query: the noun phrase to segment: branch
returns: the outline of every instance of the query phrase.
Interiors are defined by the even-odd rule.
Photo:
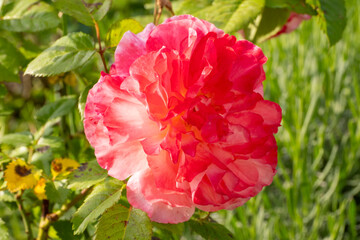
[[[47,239],[47,233],[49,228],[51,224],[52,223],[56,221],[72,207],[78,202],[84,198],[92,189],[93,188],[87,188],[89,189],[85,189],[70,202],[62,206],[61,209],[52,213],[46,213],[46,209],[47,208],[43,208],[41,220],[39,226],[39,230],[37,238],[37,240],[43,240]],[[43,202],[43,207],[44,207],[44,200]]]
[[[18,194],[17,193],[15,200],[16,198],[16,203],[19,209],[22,219],[27,237],[28,240],[32,240],[33,238],[32,230],[31,229],[30,222],[26,213],[25,212],[22,202],[21,195],[22,197],[22,193]]]
[[[105,49],[102,49],[101,41],[100,37],[100,33],[98,23],[93,19],[95,25],[96,35],[98,40],[99,48],[98,53],[100,54],[102,62],[103,62],[104,68],[107,74],[109,72],[107,68],[106,63],[104,56]]]

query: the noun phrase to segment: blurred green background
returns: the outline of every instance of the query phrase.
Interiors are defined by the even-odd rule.
[[[283,110],[282,126],[276,136],[279,148],[279,156],[278,171],[273,183],[257,196],[244,205],[233,211],[222,211],[212,214],[213,218],[222,223],[233,232],[237,239],[357,239],[360,235],[360,99],[360,5],[358,0],[346,0],[348,21],[342,40],[334,46],[330,48],[327,40],[314,19],[302,23],[300,28],[291,34],[285,34],[260,44],[269,61],[264,65],[267,78],[265,82],[265,98],[279,103]],[[43,79],[35,80],[31,96],[27,99],[15,94],[1,102],[1,107],[14,112],[11,119],[7,117],[0,117],[1,133],[28,130],[35,123],[32,117],[35,111],[47,101],[56,98],[54,92],[78,93],[87,83],[97,81],[99,75],[87,69],[101,68],[100,58],[96,58],[77,72],[83,77],[85,82],[78,81],[78,89],[63,85],[50,85]],[[115,0],[111,10],[100,24],[100,32],[105,38],[106,28],[115,20],[132,17],[144,24],[152,21],[152,1],[146,1],[146,8],[142,0]],[[16,210],[16,205],[3,202],[5,198],[2,193],[0,204],[0,217],[10,231],[11,239],[24,239],[25,237],[20,215]],[[25,38],[38,38],[39,46],[33,46],[34,53],[40,51],[58,36],[57,32],[50,31],[37,34],[7,36],[12,39]],[[68,32],[81,31],[94,34],[94,30],[69,19],[67,25]],[[69,117],[66,121],[74,121],[75,129],[82,129],[79,116]],[[76,153],[71,141],[67,145],[71,155],[81,155],[86,153]],[[191,234],[186,231],[182,239],[194,239]],[[113,57],[110,50],[106,56],[109,64]]]

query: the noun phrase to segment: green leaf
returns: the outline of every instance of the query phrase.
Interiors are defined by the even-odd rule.
[[[51,47],[47,49],[43,52],[36,58],[30,62],[25,72],[27,74],[38,76],[48,76],[55,75],[75,69],[81,66],[87,62],[93,55],[97,51],[95,51],[92,39],[89,35],[81,32],[72,33],[57,40]]]
[[[109,10],[111,6],[112,2],[112,0],[105,0],[102,4],[100,8],[94,13],[93,12],[93,16],[96,21],[100,21],[106,14]],[[98,3],[98,0],[94,0],[97,1]]]
[[[89,90],[93,87],[94,84],[89,84],[91,85],[86,86],[84,90],[81,93],[79,97],[78,104],[78,108],[82,121],[84,118],[84,112],[87,98]]]
[[[331,45],[336,44],[341,38],[346,25],[346,11],[345,4],[344,0],[320,0],[321,11],[323,15],[322,20],[322,30],[326,33]]]
[[[204,19],[213,23],[218,26],[218,27],[223,28],[231,17],[235,10],[238,8],[239,4],[241,4],[242,0],[215,0],[212,4],[212,5],[194,13],[194,16],[196,16],[202,19]]]
[[[9,235],[7,227],[5,224],[5,223],[0,217],[0,240],[5,240],[9,239]]]
[[[125,19],[112,24],[112,25],[107,33],[105,43],[107,47],[116,47],[119,43],[121,39],[125,32],[130,31],[135,34],[141,32],[143,29],[139,22],[133,19]]]
[[[267,39],[277,33],[283,26],[286,23],[290,13],[288,9],[284,8],[264,8],[264,10],[262,14],[260,22],[256,29],[255,36],[253,37],[250,36],[250,39],[252,39],[252,42],[261,42]]]
[[[14,112],[11,110],[0,110],[0,116],[8,116],[12,114]]]
[[[55,7],[57,8],[64,13],[73,17],[78,21],[84,24],[89,26],[93,26],[94,24],[92,17],[90,13],[81,0],[53,0]]]
[[[226,228],[222,225],[216,222],[212,222],[205,220],[198,220],[192,219],[186,223],[190,225],[192,231],[196,232],[198,234],[207,240],[216,240],[220,239],[225,240],[230,240],[235,239],[232,233]]]
[[[120,199],[123,188],[123,183],[116,179],[112,179],[95,186],[94,190],[87,197],[84,202],[81,206],[76,212],[72,220],[73,224],[73,229],[75,230],[75,234],[79,234],[83,232],[86,228],[89,223],[94,220],[98,217],[107,209],[115,204]]]
[[[128,240],[139,239],[144,240],[151,239],[152,233],[152,227],[151,222],[149,218],[146,214],[146,213],[138,209],[132,208],[130,212],[130,214],[128,222],[125,229],[124,240]]]
[[[96,231],[95,240],[103,240],[101,239],[116,240],[123,239],[123,238],[125,231],[125,227],[126,227],[129,214],[129,209],[122,206],[123,205],[117,204],[108,209],[102,216],[99,221],[99,222],[96,227]]]
[[[69,193],[70,193],[70,190],[63,187],[59,185],[56,185],[52,182],[47,182],[45,188],[45,192],[48,199],[48,200],[52,202],[61,204],[65,202]]]
[[[90,162],[81,164],[81,166],[70,174],[69,179],[69,183],[68,188],[83,189],[88,188],[102,181],[108,176],[107,171],[100,167],[96,160]]]
[[[151,239],[152,231],[151,221],[150,220],[145,213],[138,209],[129,209],[119,204],[117,204],[110,208],[102,215],[96,228],[96,233],[95,240],[100,240],[104,239],[113,240],[132,240],[137,239],[146,240]]]
[[[37,112],[36,117],[40,122],[45,122],[52,119],[63,116],[71,112],[74,107],[75,106],[77,101],[75,97],[76,96],[68,96],[60,99],[54,102],[49,103],[44,106]]]
[[[14,202],[16,201],[15,196],[8,191],[0,191],[0,201],[5,202]]]
[[[0,98],[6,97],[4,96],[8,93],[7,89],[4,84],[0,84]]]
[[[168,231],[169,232],[177,236],[182,236],[184,231],[184,225],[183,223],[175,224],[163,224],[155,222],[153,222],[152,225],[157,228]]]
[[[65,150],[64,145],[64,141],[62,138],[54,136],[45,136],[47,137],[42,137],[40,138],[36,147],[39,148],[51,148],[55,153],[55,151],[62,152]]]
[[[19,32],[36,32],[57,27],[60,23],[60,19],[58,18],[57,13],[51,6],[43,2],[31,0],[20,0],[22,1],[17,1],[13,9],[4,16],[0,21],[0,28],[8,31]]]
[[[305,0],[266,0],[266,4],[265,2],[266,7],[271,8],[286,8],[290,10],[292,12],[296,12],[300,14],[306,14],[313,15],[317,15],[317,11],[310,5],[305,2]]]
[[[69,221],[59,220],[61,221],[56,221],[52,223],[52,225],[55,229],[57,233],[57,235],[60,239],[65,240],[72,240],[79,239],[75,237],[72,231],[72,225]]]
[[[350,229],[351,234],[354,239],[355,239],[357,233],[356,232],[356,225],[357,219],[356,221],[357,213],[357,208],[356,203],[354,199],[352,199],[349,205],[347,213],[348,217],[348,218]]]
[[[230,18],[227,22],[224,28],[224,31],[229,33],[238,31],[245,28],[248,24],[252,21],[261,13],[263,8],[265,4],[265,0],[244,0],[232,14]]]
[[[194,13],[194,16],[204,19],[213,23],[224,30],[226,32],[230,33],[234,33],[246,27],[261,13],[263,8],[265,4],[265,0],[215,0],[212,5]]]
[[[20,82],[19,76],[16,74],[12,72],[6,68],[0,63],[0,73],[1,71],[0,77],[0,81],[9,82]]]
[[[19,146],[26,145],[24,146],[30,145],[33,139],[33,137],[30,132],[23,132],[21,133],[14,133],[5,135],[1,137],[0,138],[0,144],[7,144],[13,146]]]
[[[185,14],[192,14],[202,9],[211,5],[212,1],[213,0],[196,0],[198,1],[190,0],[183,0],[179,5],[177,8],[175,4],[173,5],[176,15]]]
[[[15,81],[19,82],[18,72],[20,67],[24,66],[26,61],[24,57],[18,50],[14,45],[7,40],[3,38],[0,38],[0,73],[1,71],[0,77],[0,81]]]

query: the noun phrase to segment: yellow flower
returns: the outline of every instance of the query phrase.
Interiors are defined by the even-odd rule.
[[[37,184],[34,189],[34,192],[37,197],[41,200],[47,199],[45,192],[46,180],[45,178],[41,178],[37,183]]]
[[[72,72],[68,72],[66,73],[62,73],[58,75],[48,77],[47,79],[50,84],[55,84],[60,81],[62,81],[66,84],[74,87],[75,86],[77,85],[77,80],[76,75]]]
[[[37,181],[37,174],[35,174],[33,165],[29,165],[24,161],[20,159],[18,159],[9,163],[5,171],[5,175],[4,177],[7,182],[7,187],[11,192],[15,192],[21,190],[32,188],[36,185]]]
[[[54,159],[51,164],[51,171],[54,179],[55,178],[60,174],[64,176],[65,176],[69,174],[74,170],[78,168],[80,164],[74,160],[66,158],[56,158],[58,159]]]

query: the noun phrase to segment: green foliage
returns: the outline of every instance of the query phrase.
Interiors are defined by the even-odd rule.
[[[265,8],[262,15],[261,14],[261,19],[258,26],[254,28],[253,33],[248,38],[253,40],[251,41],[257,42],[261,42],[276,34],[283,26],[286,22],[288,18],[290,13],[287,9],[281,8]]]
[[[216,222],[212,221],[204,220],[192,219],[187,222],[190,226],[192,231],[194,231],[205,239],[210,240],[216,240],[220,239],[229,240],[235,239],[232,233],[222,225]]]
[[[58,74],[70,71],[79,67],[83,65],[88,62],[95,52],[93,42],[90,36],[81,32],[76,33],[72,33],[57,40],[51,47],[47,49],[43,52],[36,58],[30,62],[24,74],[28,74],[36,76],[49,76]]]
[[[21,0],[17,1],[12,10],[4,15],[2,19],[0,19],[0,28],[8,31],[21,32],[36,32],[57,27],[59,25],[60,21],[54,8],[47,4],[46,3],[34,0]]]
[[[131,209],[126,208],[119,204],[117,204],[110,208],[102,215],[97,226],[96,235],[95,239],[98,240],[104,239],[115,240],[121,239],[122,240],[129,240],[138,239],[144,240],[151,239],[152,230],[151,223],[149,219],[145,213],[140,210],[131,208]]]
[[[81,0],[53,0],[55,7],[57,8],[64,13],[73,17],[78,21],[86,25],[91,26],[94,24],[92,17],[88,10],[82,2]]]
[[[33,139],[33,137],[30,132],[23,132],[19,133],[14,133],[5,135],[0,138],[0,144],[7,144],[13,146],[24,146],[30,145]]]
[[[68,96],[60,99],[54,102],[49,103],[44,106],[37,112],[36,116],[37,120],[41,122],[45,122],[65,115],[72,111],[72,110],[75,106],[77,101],[75,97],[76,96]]]
[[[338,42],[341,38],[341,37],[346,25],[346,13],[345,4],[344,0],[320,0],[322,22],[322,29],[327,35],[330,42],[330,45],[333,45]]]
[[[266,7],[273,8],[288,8],[286,9],[293,11],[291,12],[296,12],[302,14],[316,15],[317,13],[315,9],[310,5],[305,2],[305,0],[266,0]]]
[[[84,118],[84,114],[85,106],[89,90],[93,87],[93,84],[89,84],[91,85],[86,86],[82,92],[81,93],[79,97],[78,104],[78,108],[82,121]]]
[[[71,223],[68,221],[60,220],[62,221],[57,221],[53,223],[53,226],[56,231],[58,237],[63,240],[72,240],[79,239],[73,234],[72,227]]]
[[[100,21],[106,14],[109,10],[111,6],[112,1],[110,0],[85,1],[83,0],[53,0],[55,7],[64,13],[73,17],[78,21],[84,24],[92,27],[96,23],[93,21]]]
[[[226,22],[224,29],[225,32],[235,32],[245,28],[248,24],[250,22],[254,20],[262,11],[265,5],[265,0],[244,0],[244,1],[240,3],[236,10],[231,14],[231,16]]]
[[[0,218],[0,240],[7,240],[9,237],[8,229],[7,228],[4,221]]]
[[[143,28],[140,24],[140,23],[133,19],[125,19],[114,23],[107,32],[106,39],[105,43],[107,47],[116,47],[121,39],[125,32],[130,31],[135,34],[140,32],[144,29]]]
[[[93,15],[94,19],[97,21],[99,21],[106,15],[110,8],[112,3],[112,0],[104,0],[100,8],[96,11],[95,12]],[[98,1],[96,1],[98,0],[94,1],[98,3]]]
[[[115,179],[110,179],[99,184],[95,186],[93,190],[87,197],[84,202],[74,215],[72,220],[73,224],[73,229],[75,230],[75,234],[79,234],[83,232],[86,228],[89,223],[94,220],[98,217],[107,209],[115,204],[120,199],[123,188],[123,183]]]
[[[8,92],[5,86],[6,85],[0,84],[0,98],[3,98]]]
[[[231,34],[238,35],[243,29],[247,39],[259,43],[268,59],[264,66],[267,78],[265,82],[265,98],[279,103],[283,109],[283,121],[277,137],[279,161],[274,182],[259,195],[233,211],[219,211],[211,214],[197,210],[189,222],[178,224],[163,224],[151,222],[144,212],[132,208],[126,198],[125,183],[108,177],[106,171],[97,164],[93,150],[84,135],[82,119],[88,92],[96,82],[105,65],[113,61],[113,52],[125,31],[137,33],[143,29],[139,23],[127,18],[135,18],[144,26],[153,20],[152,12],[153,0],[143,2],[138,0],[115,1],[107,0],[0,0],[0,220],[0,239],[34,239],[43,214],[45,203],[49,202],[47,219],[53,219],[50,225],[45,227],[49,239],[172,239],[177,240],[206,239],[359,239],[359,234],[360,130],[360,85],[358,81],[360,64],[358,54],[360,48],[358,37],[360,29],[358,0],[191,0],[171,0],[177,14],[192,14],[209,21]],[[40,201],[36,197],[32,188],[14,194],[6,190],[4,174],[7,164],[15,158],[21,158],[32,164],[37,172],[47,180],[45,191],[48,201]],[[82,164],[76,171],[52,180],[50,166],[53,159],[58,157],[74,159]],[[312,15],[312,20],[303,22],[295,33],[270,38],[280,30],[287,20],[290,12]],[[26,233],[18,206],[19,202],[23,205],[21,213],[29,219],[33,235]],[[77,81],[66,81],[69,70]],[[329,49],[328,41],[321,31],[325,32],[333,47]],[[105,60],[93,56],[97,51]]]
[[[81,164],[81,166],[73,172],[72,172],[70,177],[69,175],[69,183],[68,188],[80,189],[80,190],[91,187],[92,186],[100,182],[104,181],[104,180],[107,176],[107,171],[100,167],[96,160],[93,161]]]
[[[23,55],[18,51],[16,47],[7,40],[3,38],[0,37],[0,70],[1,72],[0,77],[0,81],[11,82],[19,81],[18,72],[19,72],[19,68],[25,64],[25,59]]]
[[[52,202],[61,204],[65,202],[67,198],[70,191],[59,184],[58,183],[54,184],[54,183],[49,181],[49,182],[46,183],[45,190],[46,195],[48,200],[49,200]]]

